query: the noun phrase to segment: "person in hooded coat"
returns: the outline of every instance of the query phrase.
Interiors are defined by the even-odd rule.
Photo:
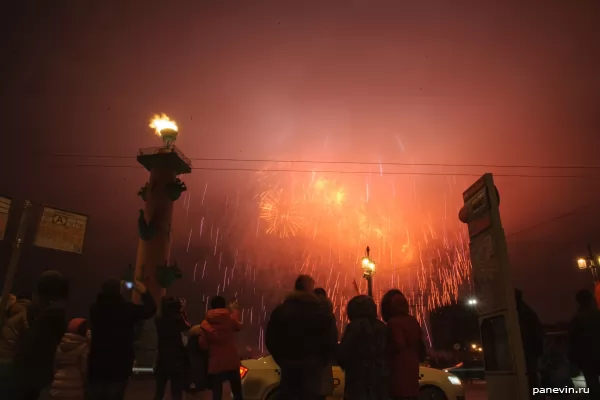
[[[363,295],[359,295],[350,300],[347,307],[347,316],[350,322],[345,329],[338,350],[339,365],[345,372],[344,400],[387,400],[387,365],[385,355],[387,340],[387,329],[385,324],[377,318],[377,306],[371,297]]]
[[[67,328],[67,322],[65,314],[65,309],[69,291],[69,282],[59,271],[45,271],[40,277],[35,298],[26,308],[26,318],[24,322],[24,331],[20,333],[19,351],[14,360],[15,379],[18,390],[17,400],[29,400],[38,399],[43,390],[49,387],[52,382],[54,373],[54,361],[57,348]]]
[[[321,389],[319,393],[321,400],[325,400],[328,396],[332,395],[334,390],[333,377],[333,367],[335,355],[333,352],[330,359],[325,361],[326,363],[323,368],[322,377]],[[314,291],[315,295],[320,299],[327,312],[331,314],[335,320],[335,317],[333,311],[333,304],[327,296],[327,293],[324,288],[316,288]],[[336,331],[331,333],[333,335],[337,338],[338,337],[337,324],[334,324],[331,329]]]
[[[523,301],[523,294],[519,289],[515,289],[515,297],[516,307],[520,328],[526,367],[526,372],[531,396],[532,400],[534,397],[532,388],[539,387],[538,380],[538,362],[543,354],[543,346],[544,338],[542,325],[535,311],[527,304]]]
[[[69,322],[67,330],[61,341],[56,352],[55,361],[55,371],[50,393],[50,398],[55,399],[84,400],[86,396],[87,366],[89,352],[88,325],[87,320],[80,318],[75,318]]]
[[[281,369],[281,379],[279,389],[280,398],[288,400],[300,399],[305,400],[312,400],[320,398],[323,369],[336,353],[337,347],[336,321],[332,314],[324,307],[322,301],[313,293],[314,287],[314,281],[310,276],[302,275],[296,279],[294,290],[284,301],[273,310],[268,321],[265,334],[265,344],[272,357]]]
[[[170,381],[171,397],[172,400],[180,400],[183,394],[186,370],[187,368],[187,354],[182,338],[182,334],[191,328],[183,308],[184,304],[182,300],[172,297],[162,298],[162,303],[161,308],[155,322],[157,330],[158,342],[157,350],[158,354],[155,370],[156,389],[155,400],[163,400],[167,382]]]
[[[381,306],[383,320],[387,323],[388,338],[386,348],[390,372],[388,387],[388,394],[391,399],[416,400],[419,394],[419,370],[423,349],[422,333],[420,325],[416,318],[409,314],[409,305],[407,299],[400,290],[392,289],[383,296]]]
[[[200,348],[208,350],[208,371],[213,400],[221,400],[223,395],[223,382],[229,381],[232,395],[234,400],[243,400],[241,384],[240,369],[241,362],[235,341],[235,333],[240,331],[242,326],[237,317],[237,312],[235,304],[231,307],[234,312],[227,308],[225,297],[216,296],[211,299],[210,308],[204,321],[197,327],[193,327],[190,331],[190,336],[198,338]]]
[[[135,356],[134,352],[135,330],[139,323],[152,317],[156,312],[156,305],[151,295],[140,281],[136,281],[133,289],[140,293],[142,304],[135,304],[125,300],[121,292],[126,288],[118,278],[111,278],[104,283],[95,303],[90,307],[90,318],[91,340],[88,365],[89,395],[91,400],[122,400],[132,371]]]
[[[0,331],[0,398],[12,400],[16,394],[14,369],[13,364],[15,358],[19,351],[21,336],[25,333],[28,326],[27,321],[27,308],[31,303],[31,299],[24,295],[20,295],[11,300],[3,316],[2,327]]]
[[[571,320],[569,328],[569,358],[573,364],[580,368],[585,378],[587,387],[589,390],[589,398],[593,400],[600,400],[600,319],[600,312],[597,307],[593,294],[587,290],[582,290],[577,293],[576,298],[578,305],[578,310],[575,316]]]

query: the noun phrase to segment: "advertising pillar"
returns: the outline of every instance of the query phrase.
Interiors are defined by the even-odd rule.
[[[478,303],[479,323],[484,356],[486,380],[489,400],[525,400],[531,397],[527,383],[525,361],[515,298],[515,290],[512,281],[506,240],[499,213],[499,195],[491,174],[487,173],[474,183],[463,195],[464,205],[459,214],[459,219],[468,226],[470,253],[474,288]]]

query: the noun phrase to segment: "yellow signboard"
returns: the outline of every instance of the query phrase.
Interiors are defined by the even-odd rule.
[[[4,239],[6,228],[8,220],[11,203],[11,199],[0,196],[0,240]]]
[[[44,206],[43,212],[37,232],[34,241],[34,245],[41,247],[77,253],[82,253],[83,245],[88,221],[88,217],[84,215],[68,212],[50,207]]]

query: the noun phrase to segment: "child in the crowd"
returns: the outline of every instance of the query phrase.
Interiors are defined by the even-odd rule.
[[[57,349],[55,360],[55,372],[53,381],[50,392],[50,396],[54,399],[84,400],[86,396],[87,364],[89,349],[89,343],[88,324],[87,320],[81,318],[77,318],[69,321],[67,332],[63,337],[61,342]]]

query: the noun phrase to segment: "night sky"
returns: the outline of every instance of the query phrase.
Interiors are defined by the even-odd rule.
[[[417,215],[439,216],[442,207],[455,225],[462,193],[482,172],[496,173],[504,227],[508,238],[515,283],[546,323],[566,319],[574,310],[574,291],[591,285],[590,276],[577,270],[575,260],[591,242],[600,253],[600,199],[598,150],[600,146],[600,9],[597,1],[502,2],[392,1],[302,1],[20,1],[4,7],[1,42],[0,75],[4,138],[0,153],[0,192],[20,202],[26,199],[88,214],[91,218],[83,256],[27,247],[23,252],[14,290],[27,290],[44,268],[57,268],[71,277],[74,285],[70,310],[73,315],[85,314],[103,278],[121,274],[135,259],[137,240],[136,217],[142,202],[135,194],[148,175],[134,163],[138,148],[161,145],[147,123],[154,113],[165,112],[178,122],[181,134],[177,144],[199,169],[184,178],[190,190],[189,209],[176,203],[172,257],[181,261],[187,273],[194,259],[187,247],[189,230],[198,225],[200,197],[207,184],[207,202],[219,203],[242,182],[252,181],[255,171],[219,171],[214,168],[260,169],[268,163],[197,160],[205,158],[421,163],[417,166],[384,166],[386,171],[415,174],[399,176],[403,193],[425,187]],[[172,289],[199,303],[199,293],[213,294],[214,288],[184,279]],[[333,164],[327,170],[366,172],[372,166]],[[10,252],[10,240],[0,246],[0,273],[4,273]],[[15,208],[7,237],[13,238],[19,210]],[[310,162],[293,168],[311,170]]]

